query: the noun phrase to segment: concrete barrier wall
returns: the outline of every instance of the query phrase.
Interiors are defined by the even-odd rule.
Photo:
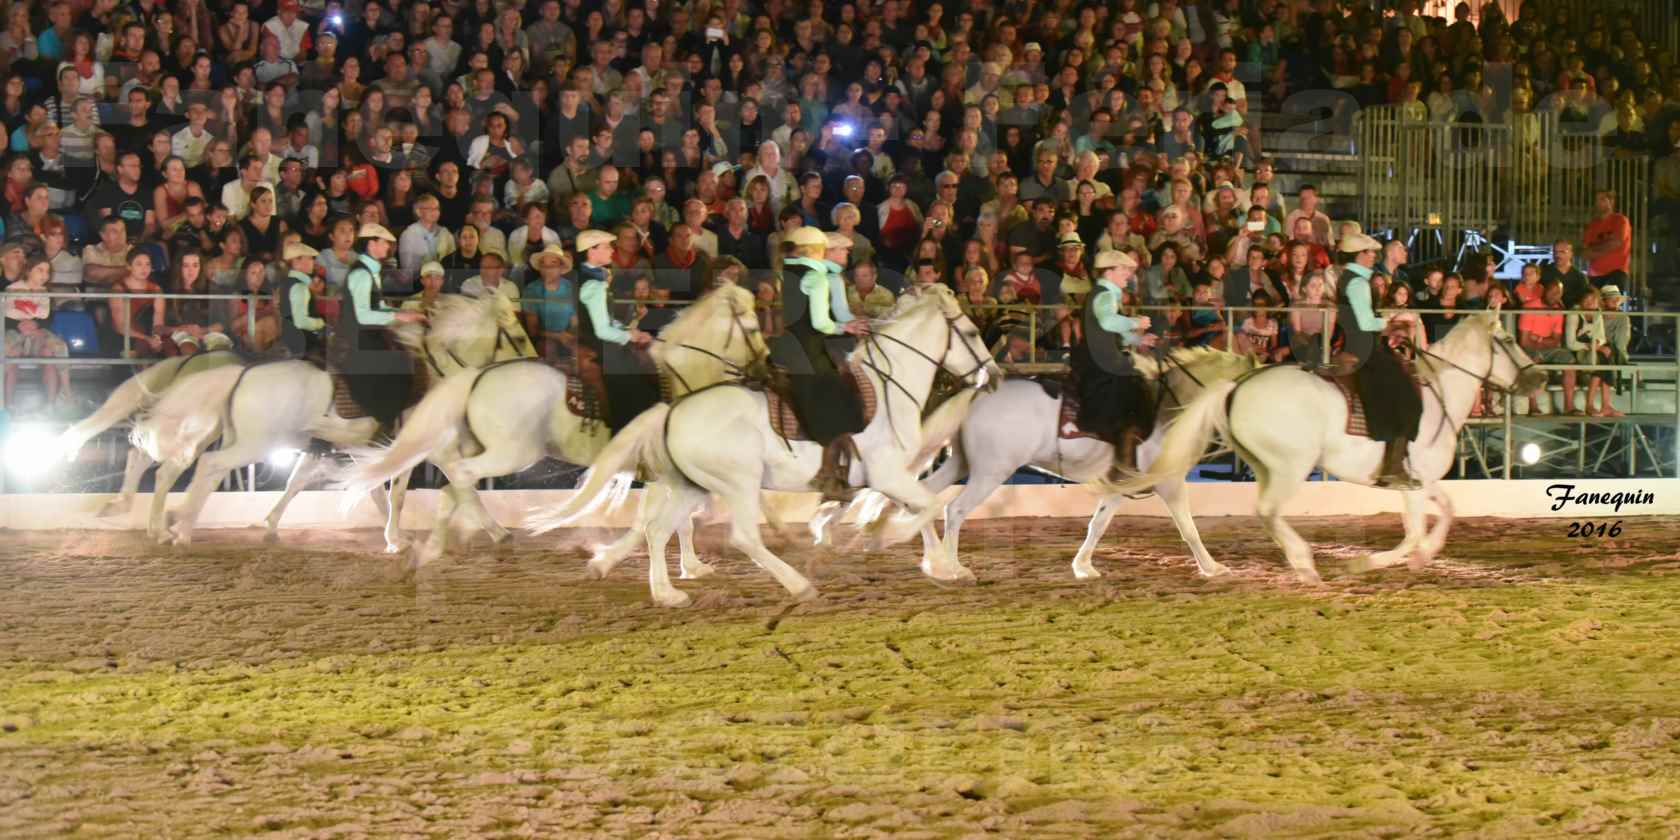
[[[1680,479],[1592,480],[1451,481],[1442,483],[1457,516],[1530,517],[1593,519],[1680,514]],[[95,515],[111,494],[21,494],[0,496],[0,528],[24,530],[119,529],[143,527],[145,496],[127,517],[101,518]],[[1000,488],[974,515],[978,517],[1086,517],[1092,512],[1099,497],[1090,488],[1072,485],[1013,485]],[[1284,511],[1290,516],[1360,516],[1399,512],[1403,498],[1395,492],[1333,482],[1309,482]],[[341,511],[342,495],[323,491],[301,493],[288,509],[283,525],[287,528],[361,528],[382,525],[370,500],[360,500],[347,512]],[[244,528],[261,522],[279,496],[279,492],[213,493],[199,524],[204,528]],[[1254,513],[1255,485],[1248,483],[1199,482],[1190,485],[1192,511],[1198,516],[1246,516]],[[514,525],[533,507],[561,504],[571,491],[537,490],[503,490],[481,493],[487,507],[503,524]],[[784,522],[805,522],[817,505],[816,494],[766,493],[767,506]],[[409,493],[402,526],[412,529],[429,528],[439,491],[419,490]],[[640,497],[636,490],[622,508],[591,520],[597,526],[630,526]],[[1118,515],[1164,517],[1168,513],[1158,498],[1124,501]],[[1580,504],[1582,494],[1602,494],[1602,501]],[[1565,485],[1572,499],[1554,510]],[[959,490],[953,487],[942,497],[948,499]],[[1621,494],[1618,512],[1614,494]]]

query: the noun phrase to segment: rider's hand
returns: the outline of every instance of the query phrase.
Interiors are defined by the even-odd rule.
[[[653,341],[653,336],[646,332],[639,330],[630,330],[630,339],[632,343],[641,346],[645,346],[649,344]]]
[[[400,310],[395,313],[394,317],[398,322],[413,323],[424,322],[426,319],[424,313],[413,310]]]
[[[1148,330],[1152,324],[1151,318],[1147,316],[1140,316],[1135,319],[1137,324],[1137,329],[1142,330]]]
[[[868,322],[863,319],[856,319],[844,325],[843,329],[846,333],[857,336],[864,336],[870,334],[871,330]]]
[[[1156,334],[1151,333],[1143,336],[1140,342],[1140,346],[1151,349],[1157,346],[1160,336]]]

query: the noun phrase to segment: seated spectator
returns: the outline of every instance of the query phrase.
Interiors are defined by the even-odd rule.
[[[47,292],[52,266],[43,258],[34,258],[24,264],[18,281],[4,288],[6,294],[4,314],[5,328],[4,339],[7,360],[68,358],[68,347],[65,341],[51,331],[48,320],[51,314],[52,300],[43,294],[31,296],[30,292]],[[43,364],[41,368],[47,406],[56,408],[67,405],[71,398],[68,366]],[[20,371],[17,364],[7,364],[4,374],[5,405],[15,406],[15,388]],[[7,260],[15,260],[23,255],[21,249],[14,245],[7,250]]]
[[[1225,350],[1227,343],[1226,327],[1219,299],[1214,294],[1212,287],[1204,285],[1195,288],[1191,301],[1192,305],[1184,311],[1180,327],[1182,342],[1185,346],[1194,347],[1202,346]]]
[[[521,296],[521,290],[516,284],[506,279],[507,262],[498,252],[484,252],[480,262],[480,274],[468,279],[462,285],[461,293],[473,297],[481,297],[488,294],[499,294],[517,304]]]
[[[539,353],[551,362],[570,357],[576,336],[572,331],[576,314],[574,285],[569,273],[574,265],[569,251],[557,244],[552,244],[531,256],[530,263],[537,276],[525,286],[522,297],[523,316],[528,334],[535,338]]]
[[[241,291],[248,296],[233,302],[231,319],[231,334],[247,352],[261,353],[267,350],[278,337],[280,328],[278,309],[269,285],[266,265],[262,261],[252,260],[245,263],[241,271]]]
[[[176,298],[169,301],[167,320],[168,325],[162,333],[168,337],[164,348],[166,355],[176,355],[185,352],[181,345],[188,338],[195,347],[203,347],[205,335],[226,332],[225,325],[216,320],[213,313],[212,301],[205,299],[188,299]],[[175,255],[172,280],[168,292],[184,295],[205,295],[210,293],[203,255],[195,250]]]
[[[1264,291],[1255,291],[1248,302],[1254,309],[1241,321],[1233,346],[1234,352],[1255,354],[1268,362],[1280,362],[1289,356],[1290,348],[1279,343],[1280,323],[1268,309],[1276,305],[1275,300]]]
[[[112,301],[110,307],[111,327],[115,334],[123,340],[123,356],[129,358],[162,355],[165,339],[163,328],[167,313],[163,298],[130,298]],[[162,293],[162,289],[151,280],[153,267],[150,255],[137,250],[127,253],[123,273],[111,291],[128,294]],[[123,229],[123,222],[119,219],[108,219],[103,230]]]
[[[1536,364],[1569,364],[1574,362],[1574,356],[1563,344],[1564,314],[1559,312],[1552,314],[1524,314],[1518,317],[1519,344]],[[1522,309],[1562,309],[1562,286],[1558,282],[1545,289],[1542,297],[1523,305]],[[1549,392],[1545,386],[1529,395],[1529,414],[1550,413],[1551,405]],[[1563,410],[1567,414],[1575,414],[1573,370],[1566,373]],[[1503,287],[1495,285],[1489,289],[1488,304],[1490,308],[1506,296]],[[1542,408],[1540,396],[1546,397]]]
[[[892,292],[878,284],[878,269],[873,263],[863,262],[855,265],[850,272],[851,283],[847,287],[848,308],[857,316],[874,319],[884,316],[895,305],[895,297]]]

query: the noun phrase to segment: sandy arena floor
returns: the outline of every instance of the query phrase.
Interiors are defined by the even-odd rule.
[[[420,584],[402,579],[369,532],[292,533],[285,549],[261,545],[256,532],[208,531],[189,555],[147,547],[138,536],[6,534],[0,554],[0,836],[154,837],[957,836],[1392,836],[1415,834],[1668,836],[1680,822],[1680,522],[1628,519],[1619,541],[1568,541],[1564,521],[1461,521],[1435,569],[1349,577],[1345,559],[1398,541],[1398,519],[1297,521],[1318,550],[1326,586],[1297,587],[1252,519],[1204,520],[1209,549],[1238,572],[1225,582],[1200,581],[1167,520],[1118,520],[1098,558],[1103,580],[1079,584],[1067,568],[1084,521],[1010,520],[971,523],[963,547],[980,585],[941,589],[919,576],[913,546],[886,555],[838,554],[773,543],[798,568],[811,561],[824,598],[790,610],[780,589],[706,529],[701,548],[720,573],[682,586],[697,604],[677,612],[650,605],[640,557],[603,582],[584,582],[578,548],[600,534],[573,531],[570,551],[531,538],[498,555],[483,547],[458,555]]]

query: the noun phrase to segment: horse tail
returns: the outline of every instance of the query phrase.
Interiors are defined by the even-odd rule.
[[[1130,494],[1148,491],[1160,483],[1184,477],[1203,457],[1215,433],[1229,437],[1228,399],[1238,383],[1233,379],[1212,386],[1189,403],[1171,422],[1165,435],[1161,452],[1147,470],[1140,473],[1129,473],[1130,477],[1118,483],[1103,480],[1096,483],[1107,494]]]
[[[177,358],[142,370],[122,383],[92,415],[70,427],[61,434],[59,441],[60,451],[67,457],[73,457],[86,442],[130,417],[148,404],[156,401],[168,386],[186,357]]]
[[[569,500],[554,507],[532,509],[522,525],[531,534],[541,534],[572,524],[610,502],[615,506],[622,501],[634,479],[637,466],[643,462],[669,466],[669,457],[664,451],[665,422],[672,406],[662,403],[643,412],[617,433],[600,453]]]
[[[406,419],[394,441],[385,447],[363,447],[350,450],[355,463],[341,477],[336,486],[345,493],[344,504],[352,504],[380,485],[412,469],[438,450],[456,442],[465,421],[469,399],[481,372],[474,367],[452,372],[428,391]]]
[[[155,461],[173,463],[184,468],[196,457],[203,444],[221,430],[230,397],[247,369],[242,365],[229,365],[193,375],[173,383],[142,420],[135,425],[130,442]]]

